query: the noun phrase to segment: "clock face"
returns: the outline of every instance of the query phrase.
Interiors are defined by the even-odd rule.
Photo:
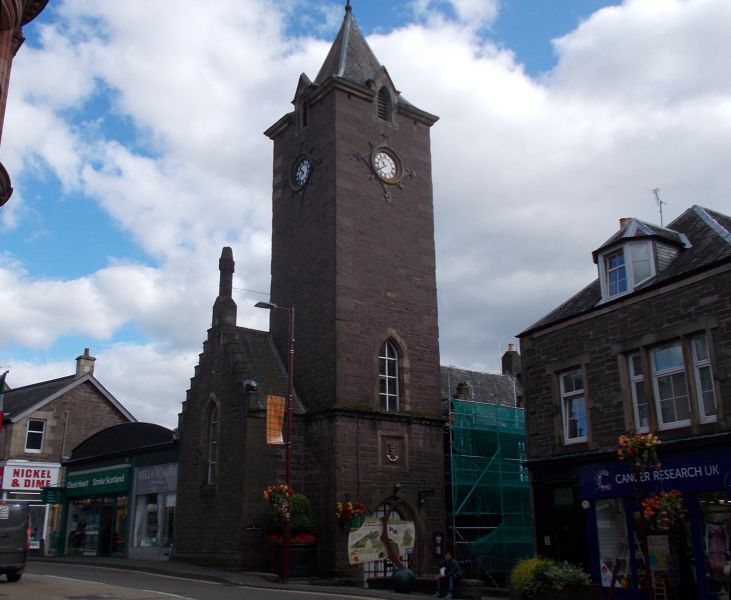
[[[292,174],[292,179],[293,187],[300,190],[307,182],[311,172],[311,161],[306,157],[301,157],[295,164]]]
[[[392,181],[396,179],[399,173],[399,169],[396,157],[386,150],[378,150],[373,157],[373,167],[376,174],[385,181]]]

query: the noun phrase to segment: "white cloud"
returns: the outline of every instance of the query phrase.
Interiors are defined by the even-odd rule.
[[[57,4],[64,22],[43,32],[43,49],[22,48],[15,61],[2,150],[17,183],[46,171],[62,180],[67,197],[87,195],[135,242],[138,254],[132,259],[105,247],[89,249],[108,257],[105,267],[70,280],[26,272],[23,254],[8,247],[0,266],[0,348],[48,348],[71,336],[85,336],[97,357],[99,379],[140,418],[173,424],[208,326],[218,283],[217,261],[223,244],[234,247],[240,325],[266,327],[266,316],[250,308],[259,297],[243,290],[268,291],[272,147],[261,132],[289,110],[300,71],[315,77],[330,42],[288,36],[287,19],[297,3],[285,3],[280,11],[261,1],[221,0],[205,10],[191,0],[171,2],[72,0]],[[454,20],[447,18],[444,5],[426,0],[413,3],[419,22],[368,39],[406,99],[441,117],[432,132],[442,362],[496,370],[498,356],[515,335],[588,283],[596,274],[590,253],[616,230],[618,217],[633,216],[656,223],[659,219],[651,189],[659,187],[666,205],[666,222],[695,202],[731,214],[731,175],[725,162],[731,154],[731,68],[724,60],[731,49],[723,24],[731,21],[727,0],[636,0],[601,10],[556,42],[560,64],[540,81],[527,75],[515,54],[480,36],[481,27],[495,19],[495,2],[453,1]],[[2,214],[3,225],[41,236],[36,217],[44,212],[22,184]],[[120,345],[116,336],[123,327],[134,327],[144,340]],[[111,89],[114,123],[94,104]],[[341,21],[318,5],[303,17]],[[65,72],[72,74],[66,89],[56,81]],[[32,364],[36,381],[47,361]]]

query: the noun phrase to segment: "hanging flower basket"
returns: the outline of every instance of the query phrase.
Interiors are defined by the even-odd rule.
[[[657,453],[657,447],[661,444],[661,440],[655,435],[651,433],[640,433],[636,434],[624,434],[619,437],[618,443],[619,447],[618,452],[618,458],[633,467],[638,469],[649,468],[659,468],[660,464]]]
[[[657,531],[667,531],[685,519],[685,513],[682,507],[682,493],[678,490],[672,490],[670,491],[664,491],[659,494],[648,496],[642,500],[642,514],[644,518],[653,529]]]
[[[349,502],[338,502],[336,505],[336,517],[343,528],[350,531],[354,531],[360,528],[364,523],[367,510],[365,506],[362,502]]]

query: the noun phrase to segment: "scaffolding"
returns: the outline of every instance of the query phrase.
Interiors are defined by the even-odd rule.
[[[524,409],[521,408],[450,398],[449,456],[448,467],[451,477],[451,511],[453,543],[458,559],[472,565],[472,576],[478,576],[494,587],[507,587],[510,571],[519,558],[533,556],[533,522],[527,469],[522,465],[525,458],[525,430]]]

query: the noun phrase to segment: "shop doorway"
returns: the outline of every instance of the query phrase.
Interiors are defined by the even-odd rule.
[[[114,506],[102,506],[101,510],[100,521],[99,556],[110,556],[111,552],[111,546],[113,538],[114,510]]]

